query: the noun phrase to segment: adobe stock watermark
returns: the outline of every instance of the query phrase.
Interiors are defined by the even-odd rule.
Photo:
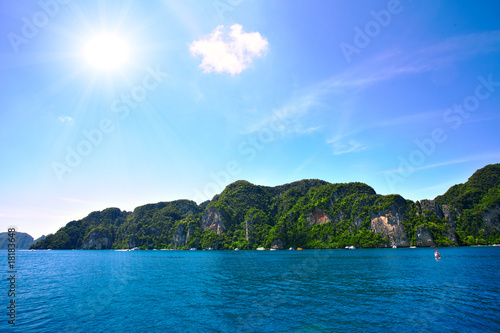
[[[225,19],[224,14],[227,12],[231,12],[243,2],[243,0],[215,0],[212,4],[219,17],[219,18],[222,22]]]
[[[63,182],[63,175],[70,174],[81,165],[85,158],[89,156],[95,149],[102,144],[106,136],[109,136],[115,129],[115,124],[111,118],[105,117],[99,123],[97,127],[90,130],[83,130],[81,133],[82,139],[74,147],[66,146],[66,155],[63,162],[55,161],[52,162],[52,168],[59,181]],[[157,88],[167,75],[167,73],[161,71],[157,65],[155,70],[148,66],[145,69],[147,73],[143,78],[141,84],[136,85],[131,88],[128,94],[121,94],[120,98],[115,99],[110,106],[110,110],[118,115],[119,120],[124,120],[130,115],[130,111],[139,107],[140,103],[144,101],[150,92]]]
[[[360,54],[362,49],[366,48],[371,42],[375,38],[381,33],[382,29],[387,27],[391,22],[393,17],[401,13],[404,9],[399,0],[389,0],[387,3],[386,9],[382,9],[377,12],[373,10],[370,11],[370,15],[374,18],[365,24],[363,30],[357,26],[354,27],[355,34],[352,43],[340,42],[339,47],[342,52],[347,63],[351,63],[353,54]]]
[[[15,53],[19,53],[21,44],[26,44],[38,35],[39,29],[43,29],[50,21],[53,18],[61,11],[61,5],[69,4],[70,0],[43,0],[36,2],[41,9],[29,17],[22,16],[21,20],[23,24],[20,29],[20,33],[10,32],[6,34],[11,46]]]
[[[274,111],[272,118],[268,122],[266,126],[262,127],[259,131],[240,142],[237,147],[237,154],[242,157],[247,164],[252,162],[257,156],[259,152],[264,150],[266,146],[273,142],[278,138],[285,136],[287,129],[294,121],[286,117],[282,111]],[[210,176],[212,181],[208,182],[202,189],[198,188],[194,189],[194,195],[193,200],[197,202],[201,202],[206,200],[210,200],[214,195],[223,191],[228,184],[235,180],[238,175],[243,171],[242,163],[235,159],[227,161],[225,169],[215,173],[211,171]]]
[[[385,178],[391,189],[394,190],[397,184],[402,183],[424,164],[428,157],[435,153],[438,145],[443,144],[448,138],[446,129],[439,127],[433,130],[428,137],[421,140],[414,140],[416,147],[407,157],[399,155],[399,167],[394,171],[385,172]],[[466,119],[479,109],[481,102],[487,100],[500,86],[500,81],[493,81],[493,77],[491,73],[487,78],[480,76],[478,78],[479,83],[474,90],[474,93],[465,97],[461,103],[457,103],[443,113],[443,120],[453,130],[458,130]]]

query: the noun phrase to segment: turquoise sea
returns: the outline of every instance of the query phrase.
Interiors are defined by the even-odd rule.
[[[18,251],[16,261],[16,326],[9,325],[7,314],[9,281],[3,279],[0,299],[4,310],[0,324],[0,331],[27,332],[352,332],[500,332],[500,247],[472,247],[468,248],[440,248],[443,260],[435,261],[433,248],[403,249],[316,250],[293,251],[41,251]],[[4,255],[3,274],[7,277],[7,251]]]

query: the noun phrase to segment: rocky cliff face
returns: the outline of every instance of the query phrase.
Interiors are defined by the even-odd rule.
[[[179,225],[177,228],[175,233],[173,237],[173,242],[174,248],[178,248],[186,245],[188,240],[190,236],[190,230],[183,225]]]
[[[406,233],[404,227],[402,223],[403,217],[398,211],[397,207],[392,206],[392,207],[377,214],[370,212],[371,226],[371,230],[379,234],[383,237],[389,239],[390,246],[395,245],[399,247],[408,247],[411,245]]]
[[[417,228],[416,241],[416,246],[423,247],[434,247],[435,245],[430,231],[426,228],[419,227]]]
[[[417,202],[420,206],[420,212],[417,214],[421,214],[424,216],[429,216],[433,214],[439,218],[445,221],[446,225],[446,229],[443,235],[453,242],[458,244],[458,238],[455,232],[456,227],[454,222],[458,215],[455,209],[451,209],[448,205],[440,205],[434,200],[422,200]],[[432,235],[429,232],[429,236],[424,230],[423,237],[426,239],[421,242],[431,244],[432,242],[428,240],[428,238],[433,239]],[[428,245],[431,246],[436,246],[434,245]],[[417,235],[418,238],[418,232]]]
[[[332,221],[331,217],[322,210],[318,208],[316,208],[313,213],[306,217],[307,223],[308,221],[308,226],[311,226],[319,224],[319,225],[331,222]]]
[[[429,211],[435,214],[440,218],[443,218],[444,215],[441,209],[438,205],[434,200],[423,200],[419,201],[422,213],[425,215]]]
[[[108,230],[92,230],[89,234],[85,239],[82,244],[82,249],[95,249],[99,250],[104,249],[112,249],[113,237],[112,233]]]
[[[486,231],[491,232],[495,230],[500,232],[500,205],[497,205],[497,206],[493,208],[488,210],[483,214],[482,218],[484,222]]]
[[[274,240],[271,244],[271,248],[274,249],[280,250],[284,249],[284,245],[282,241],[278,239],[279,240]]]
[[[222,234],[226,229],[221,217],[221,212],[216,209],[215,207],[211,207],[203,214],[200,223],[203,230],[209,230],[214,231],[218,234]]]

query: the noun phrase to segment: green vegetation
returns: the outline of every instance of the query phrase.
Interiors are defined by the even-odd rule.
[[[16,232],[15,235],[15,245],[17,249],[28,249],[34,242],[33,237],[26,233],[20,232]],[[1,232],[0,235],[0,250],[6,250],[8,249],[9,239],[8,232]]]
[[[254,249],[258,247],[297,248],[343,248],[348,245],[359,247],[385,247],[393,245],[452,246],[500,243],[500,165],[488,166],[476,172],[467,183],[454,186],[433,201],[425,200],[418,202],[406,200],[399,195],[379,195],[370,187],[364,183],[332,184],[319,180],[304,180],[275,187],[258,186],[245,181],[238,181],[227,186],[221,194],[200,205],[188,200],[150,204],[138,207],[132,212],[121,211],[117,208],[109,208],[101,212],[93,212],[82,220],[70,222],[56,233],[35,244],[32,248],[73,249],[112,249],[138,247],[142,249],[164,248],[183,249],[195,248],[202,249]]]
[[[500,243],[500,229],[499,225],[500,205],[500,164],[489,165],[475,172],[466,183],[453,186],[443,196],[438,196],[435,200],[438,204],[450,206],[451,217],[454,221],[456,225],[456,231],[461,245],[483,245]]]

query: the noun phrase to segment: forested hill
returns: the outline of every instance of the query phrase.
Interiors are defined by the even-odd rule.
[[[14,243],[17,249],[29,249],[32,244],[33,246],[34,242],[34,241],[33,237],[26,233],[20,232],[16,232],[14,237],[15,241]],[[9,239],[10,238],[8,232],[1,232],[0,235],[0,250],[4,250],[8,249]]]
[[[32,248],[41,249],[102,249],[139,247],[145,249],[175,248],[254,249],[262,246],[268,248],[342,248],[350,244],[358,247],[419,246],[453,246],[500,243],[500,164],[487,166],[475,172],[465,184],[455,185],[444,194],[432,200],[413,201],[405,199],[399,195],[378,195],[370,186],[360,183],[332,184],[319,180],[303,180],[275,187],[258,186],[245,181],[237,181],[227,186],[224,191],[212,199],[199,205],[192,201],[182,200],[139,206],[132,213],[115,208],[109,208],[99,212],[94,212],[81,220],[71,222],[57,232],[38,242]]]

